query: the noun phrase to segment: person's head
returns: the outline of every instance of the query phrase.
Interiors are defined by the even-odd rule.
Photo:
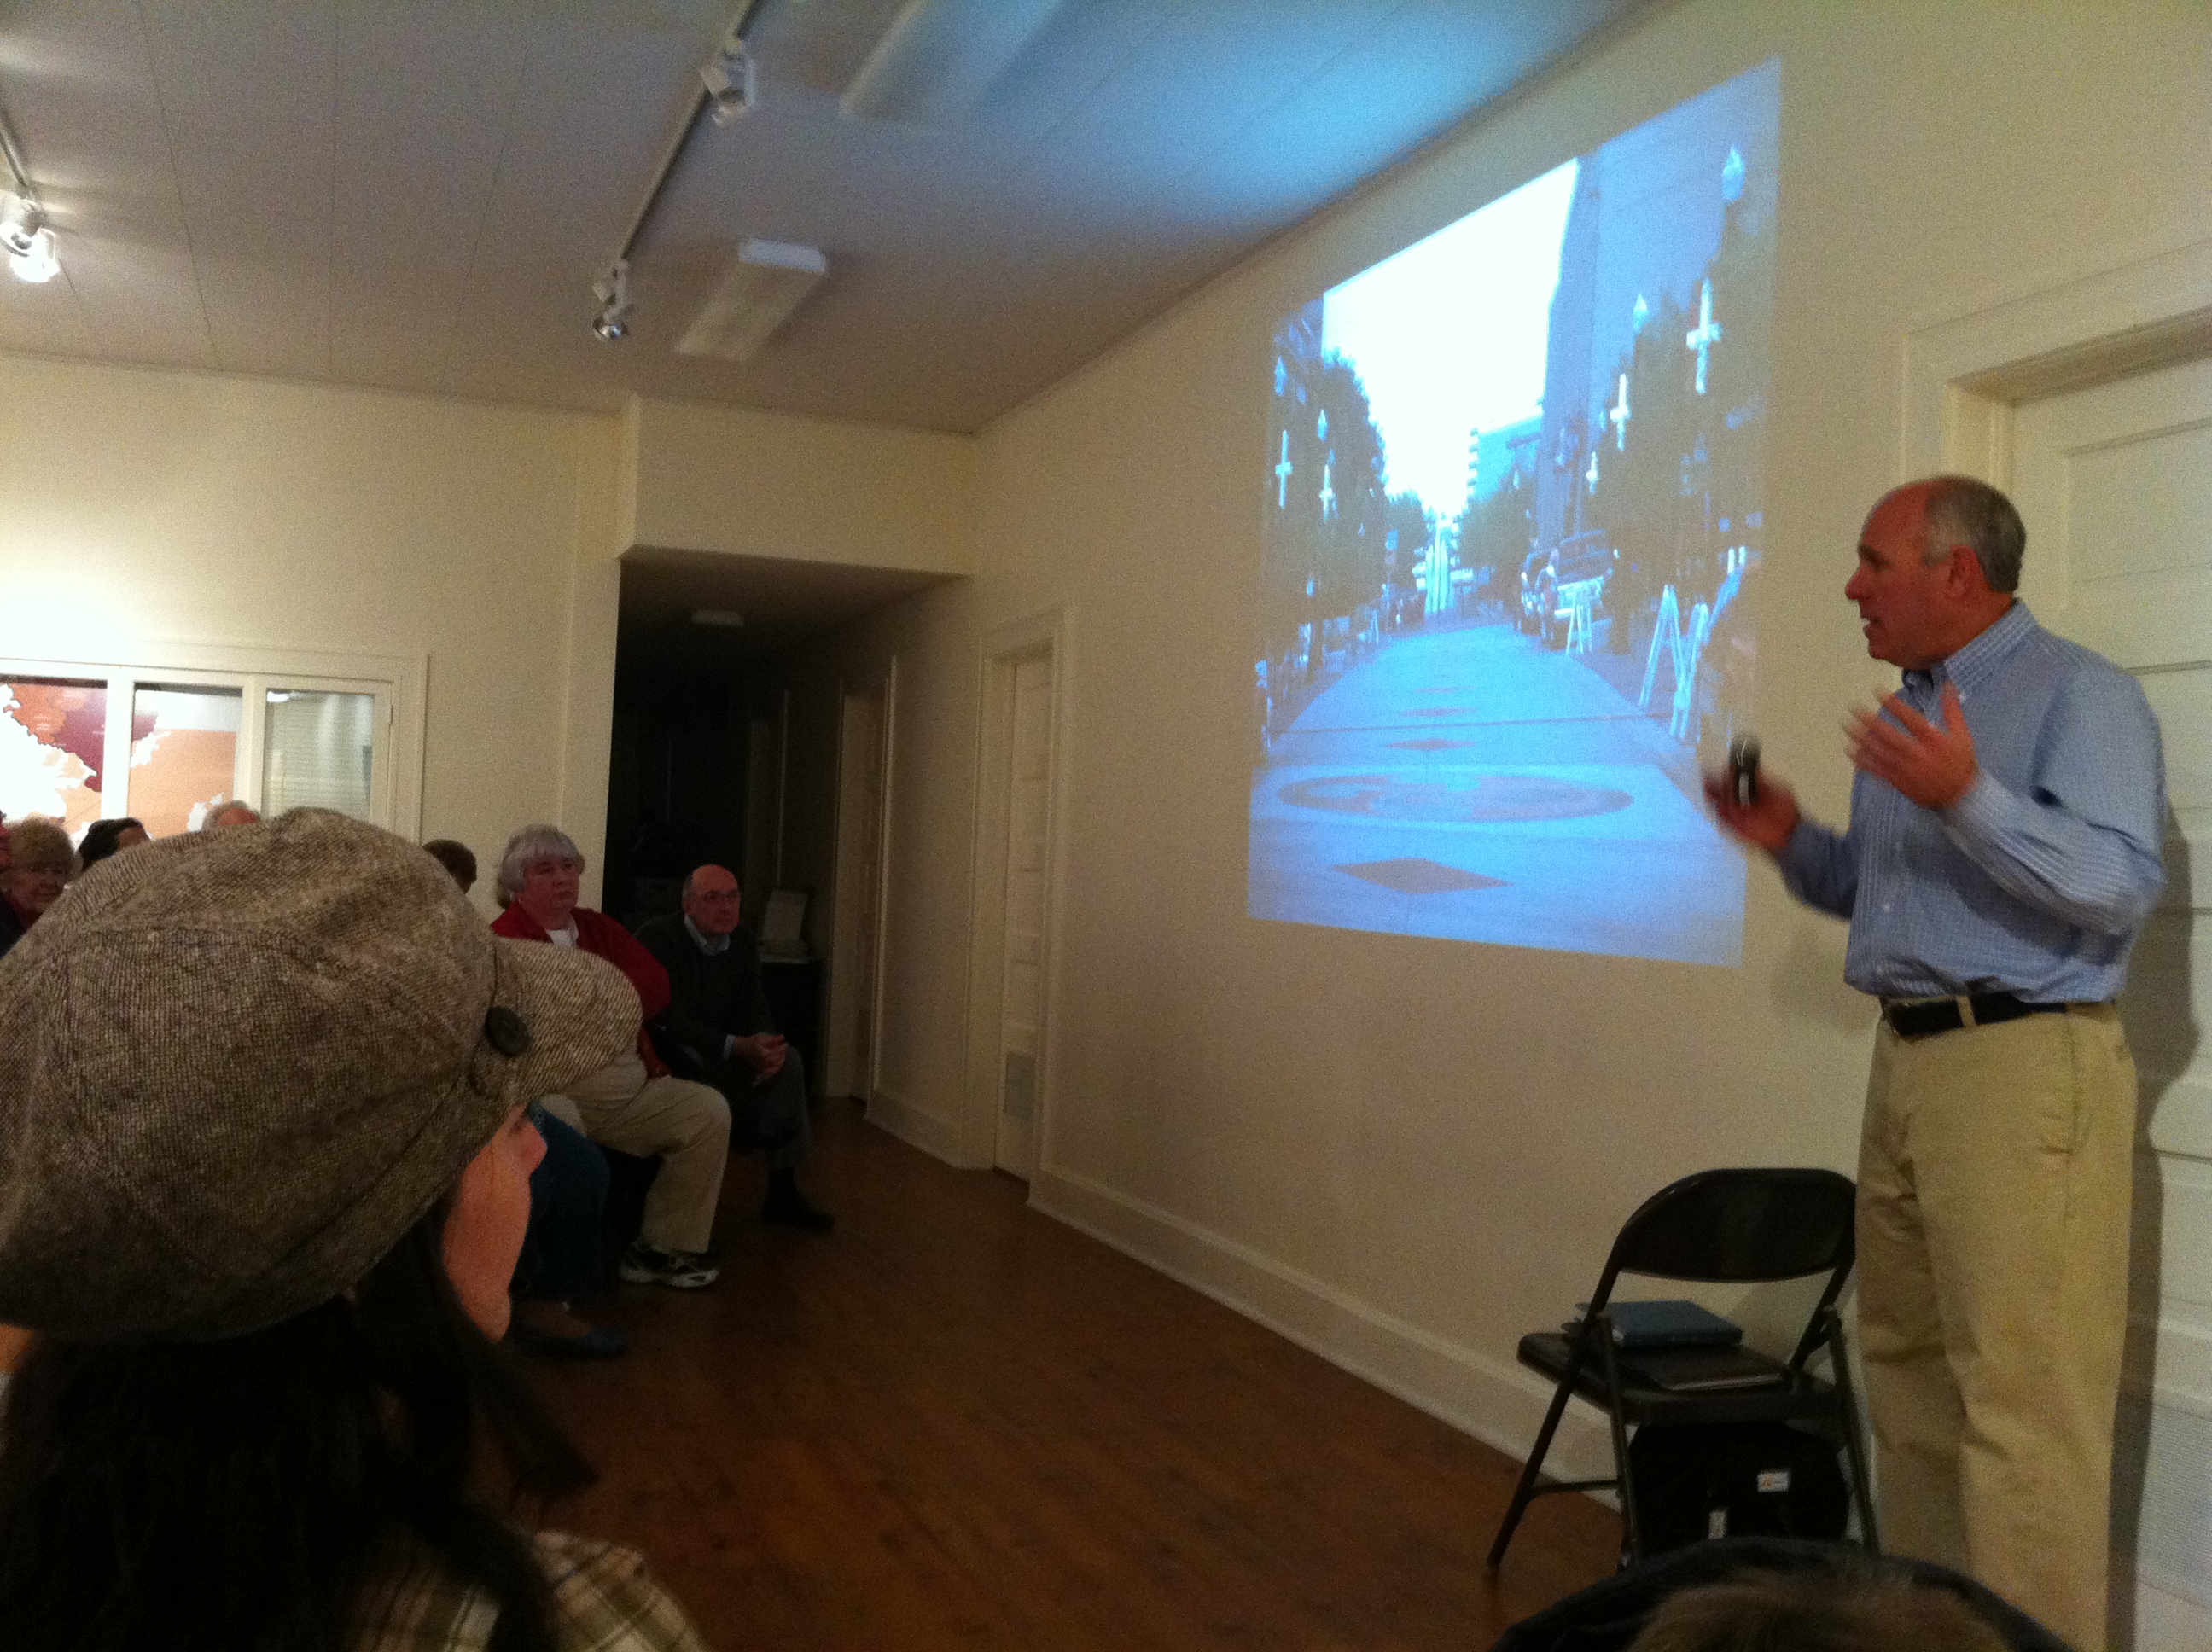
[[[99,820],[88,828],[78,848],[82,867],[88,868],[121,851],[150,841],[150,836],[141,822],[131,817]]]
[[[562,1489],[588,1471],[493,1357],[541,1145],[523,1107],[631,1047],[638,1004],[620,974],[588,956],[492,937],[441,868],[407,841],[337,815],[303,810],[251,829],[164,839],[121,858],[73,895],[1,960],[0,1139],[0,1321],[34,1333],[0,1420],[0,1613],[13,1646],[348,1646],[354,1596],[403,1533],[542,1629],[548,1601],[520,1539],[466,1490],[475,1437],[487,1425],[519,1478]],[[526,1628],[516,1644],[550,1647],[550,1637]]]
[[[79,868],[79,861],[62,823],[44,817],[28,815],[13,823],[9,859],[6,871],[0,872],[0,890],[26,919],[35,921],[52,907]]]
[[[213,831],[260,823],[262,817],[258,811],[242,800],[234,799],[214,807],[205,815],[200,830]]]
[[[572,838],[554,825],[541,823],[525,827],[513,835],[502,853],[498,877],[500,890],[549,932],[567,927],[579,899],[585,859]]]
[[[1628,1652],[2006,1652],[2007,1639],[1957,1594],[1871,1564],[1849,1563],[1798,1571],[1756,1570],[1723,1582],[1684,1589],[1668,1598],[1649,1619]]]
[[[1882,496],[1862,525],[1856,570],[1844,588],[1845,598],[1858,605],[1869,655],[1907,669],[1924,669],[1965,645],[2005,612],[2017,587],[2026,534],[2016,510],[2002,492],[1972,477],[1942,476],[1907,483]]]
[[[470,893],[478,876],[477,862],[472,851],[465,845],[455,840],[440,838],[427,841],[422,847],[453,878],[464,894]]]
[[[696,868],[684,881],[682,892],[682,910],[701,933],[712,937],[732,933],[739,923],[742,909],[741,892],[738,878],[726,869],[712,864]]]

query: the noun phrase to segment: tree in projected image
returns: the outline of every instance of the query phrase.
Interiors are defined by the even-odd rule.
[[[1491,592],[1493,600],[1509,604],[1517,604],[1519,572],[1533,545],[1533,490],[1527,474],[1516,465],[1504,483],[1486,496],[1471,496],[1457,521],[1459,562],[1474,572],[1475,584]]]
[[[1672,588],[1683,622],[1703,602],[1711,615],[1711,631],[1700,658],[1695,743],[1710,750],[1723,745],[1748,700],[1754,654],[1746,583],[1763,550],[1765,401],[1772,292],[1771,227],[1753,218],[1737,159],[1721,180],[1729,191],[1720,243],[1686,306],[1668,295],[1648,305],[1613,377],[1616,397],[1599,453],[1588,519],[1612,535],[1620,559],[1607,605],[1613,621],[1608,646],[1640,663],[1650,649],[1663,592]],[[1700,353],[1693,343],[1711,321],[1720,335],[1704,349],[1705,389],[1698,390]],[[1670,664],[1657,677],[1662,691],[1671,691]]]
[[[1332,671],[1346,669],[1366,638],[1377,635],[1391,580],[1411,581],[1409,556],[1419,556],[1433,531],[1416,502],[1419,546],[1406,544],[1415,523],[1402,509],[1395,518],[1383,486],[1384,449],[1358,374],[1346,361],[1319,351],[1318,304],[1288,319],[1276,339],[1273,462],[1269,468],[1256,702],[1264,752],[1267,732],[1293,717]],[[1395,571],[1388,541],[1394,521],[1400,530],[1400,547]]]

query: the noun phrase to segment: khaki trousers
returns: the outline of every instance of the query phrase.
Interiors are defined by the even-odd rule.
[[[660,1155],[663,1162],[646,1199],[641,1235],[645,1242],[666,1250],[697,1253],[707,1248],[727,1157],[731,1117],[726,1100],[711,1086],[670,1077],[648,1078],[642,1060],[634,1053],[568,1086],[562,1095],[544,1098],[550,1109],[575,1123],[592,1139],[617,1151],[642,1156]]]
[[[2106,1645],[2111,1464],[2126,1310],[2136,1070],[2115,1011],[2099,1005],[1906,1041],[1880,1027],[1870,1076],[1858,1180],[1859,1318],[1869,1417],[1875,1436],[1883,1548],[1966,1571],[2086,1652]]]

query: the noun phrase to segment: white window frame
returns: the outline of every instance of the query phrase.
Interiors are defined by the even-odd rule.
[[[0,655],[0,680],[17,677],[105,681],[108,695],[101,793],[103,815],[112,817],[129,814],[130,751],[136,690],[142,686],[238,689],[243,697],[232,796],[261,807],[268,694],[270,690],[365,694],[374,696],[376,737],[371,753],[370,819],[408,838],[420,837],[426,658],[257,649],[216,645],[174,645],[104,658]]]

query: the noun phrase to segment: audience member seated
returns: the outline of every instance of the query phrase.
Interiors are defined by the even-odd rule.
[[[531,1114],[546,1145],[544,1157],[531,1175],[529,1226],[514,1283],[514,1322],[509,1336],[520,1345],[538,1352],[586,1359],[615,1357],[627,1351],[629,1340],[618,1327],[592,1324],[575,1313],[574,1303],[598,1295],[604,1285],[602,1233],[610,1178],[609,1164],[599,1147],[570,1124],[535,1105]]]
[[[0,871],[0,952],[7,950],[52,907],[80,865],[63,825],[45,817],[26,816],[15,822],[10,831],[5,869]]]
[[[531,1116],[546,1145],[544,1157],[531,1175],[529,1224],[512,1292],[514,1313],[509,1339],[537,1351],[580,1357],[614,1357],[628,1351],[628,1338],[618,1327],[595,1326],[574,1314],[574,1303],[598,1294],[602,1285],[601,1236],[610,1170],[600,1150],[570,1123],[533,1104]],[[474,853],[455,840],[441,839],[424,843],[424,849],[446,870],[465,896],[478,874]]]
[[[763,1215],[767,1221],[815,1232],[828,1231],[835,1218],[809,1200],[797,1184],[797,1170],[811,1150],[807,1079],[802,1059],[776,1031],[762,983],[757,936],[743,924],[739,882],[727,869],[710,865],[695,868],[682,885],[682,914],[654,919],[641,926],[637,938],[666,969],[672,993],[668,1009],[650,1023],[657,1048],[678,1075],[713,1084],[731,1104],[733,1142],[763,1149],[769,1169]]]
[[[99,820],[88,828],[77,848],[82,870],[88,868],[125,848],[133,847],[150,841],[150,836],[141,822],[131,817]]]
[[[662,1157],[662,1166],[646,1199],[641,1236],[624,1254],[617,1271],[623,1280],[692,1289],[712,1285],[720,1272],[705,1257],[728,1153],[730,1106],[713,1087],[672,1076],[662,1061],[645,1026],[638,1027],[634,1049],[545,1101],[556,1116],[573,1111],[574,1121],[591,1139],[622,1152]],[[578,905],[584,859],[571,838],[551,825],[532,825],[515,833],[501,856],[497,882],[511,902],[491,927],[500,935],[587,951],[613,963],[631,980],[647,1021],[661,1014],[669,1002],[665,969],[616,920]]]
[[[0,896],[0,956],[3,956],[24,932],[22,925],[3,896]],[[12,835],[3,811],[0,811],[0,878],[3,878],[11,865],[10,845]]]
[[[242,800],[233,800],[214,807],[204,817],[199,829],[204,832],[260,823],[262,817],[252,806]]]
[[[167,839],[134,852],[134,876],[93,878],[43,920],[39,967],[0,961],[0,1319],[33,1333],[0,1416],[0,1620],[9,1652],[325,1648],[359,1652],[595,1647],[609,1652],[697,1652],[698,1637],[629,1550],[516,1525],[514,1497],[561,1495],[592,1474],[545,1408],[497,1357],[539,1144],[526,1106],[627,1048],[637,1027],[634,993],[599,960],[495,939],[415,845],[328,811],[296,811],[266,826]]]
[[[478,876],[478,865],[473,852],[465,844],[454,840],[442,838],[428,841],[423,844],[424,849],[441,864],[453,877],[465,895],[471,892]]]

